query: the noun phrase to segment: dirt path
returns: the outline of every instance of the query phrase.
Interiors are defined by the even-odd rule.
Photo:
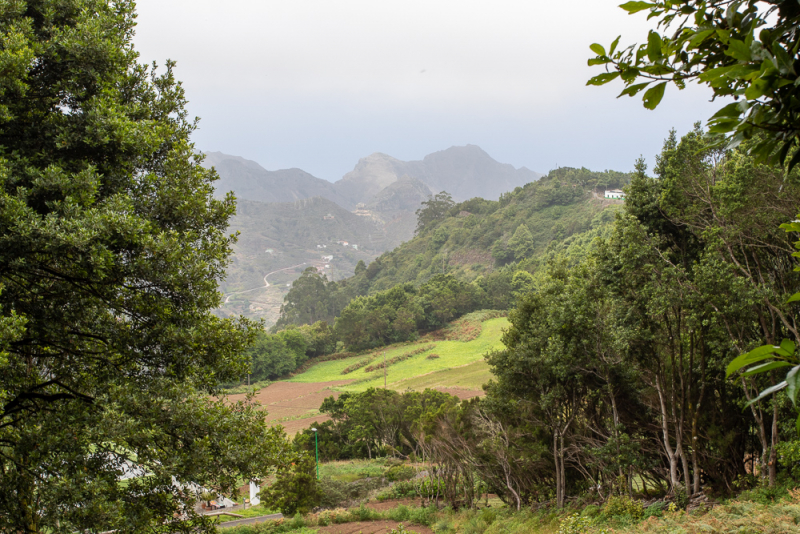
[[[267,277],[278,272],[303,266],[310,262],[303,262],[303,263],[296,265],[276,270],[271,272],[264,275],[263,280],[265,284],[264,286],[260,286],[256,288],[251,289],[242,291],[234,292],[227,294],[224,303],[227,304],[231,296],[242,294],[264,289],[269,287],[269,284],[267,280]]]

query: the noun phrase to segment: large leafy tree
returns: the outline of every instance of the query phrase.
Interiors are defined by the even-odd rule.
[[[248,362],[242,351],[254,334],[248,322],[216,319],[210,312],[221,301],[217,285],[229,257],[231,238],[224,232],[235,207],[232,196],[220,201],[212,199],[213,172],[203,169],[189,138],[195,124],[187,118],[184,93],[169,62],[162,72],[139,63],[131,42],[134,28],[134,3],[129,0],[9,0],[0,6],[0,286],[0,531],[18,532],[171,529],[210,528],[201,521],[176,522],[175,513],[190,512],[195,485],[231,492],[239,476],[260,476],[266,471],[281,436],[265,427],[262,416],[248,404],[229,405],[209,398],[220,382],[243,376]]]
[[[800,43],[798,24],[800,20],[800,4],[795,0],[655,0],[651,1],[630,1],[620,6],[630,13],[648,12],[648,18],[657,20],[657,30],[649,32],[646,43],[620,47],[618,38],[607,48],[597,44],[590,46],[596,57],[589,60],[589,65],[606,65],[607,71],[590,79],[589,85],[602,85],[619,78],[626,86],[620,95],[634,96],[643,91],[643,105],[650,110],[657,107],[670,83],[682,89],[693,80],[709,86],[716,97],[733,97],[735,101],[721,108],[709,121],[711,133],[723,136],[731,147],[760,134],[762,141],[752,146],[752,151],[762,159],[772,158],[792,166],[800,162],[800,151],[791,151],[797,145],[800,132],[800,71],[797,66]]]

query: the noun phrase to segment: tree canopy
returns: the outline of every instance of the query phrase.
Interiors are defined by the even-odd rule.
[[[643,103],[647,109],[658,107],[670,82],[682,90],[688,82],[695,81],[710,86],[715,97],[733,97],[734,101],[721,108],[709,121],[710,133],[725,137],[729,149],[746,140],[760,135],[760,141],[749,146],[751,151],[761,159],[774,158],[782,164],[788,160],[791,168],[800,161],[800,151],[792,151],[798,144],[800,114],[798,57],[800,41],[797,30],[800,19],[800,5],[794,0],[656,0],[627,2],[619,7],[630,13],[648,12],[648,19],[657,19],[657,30],[649,32],[646,43],[621,47],[619,37],[607,48],[597,43],[590,46],[596,57],[589,60],[589,65],[606,65],[607,71],[590,79],[588,85],[602,85],[619,78],[626,86],[620,95],[634,96],[643,91]]]
[[[217,286],[227,264],[232,240],[225,230],[235,207],[233,197],[213,200],[214,171],[204,170],[189,137],[196,124],[187,118],[185,96],[169,62],[163,70],[140,64],[131,41],[135,24],[134,1],[42,0],[6,2],[0,16],[0,249],[0,530],[13,532],[140,531],[166,524],[173,530],[211,529],[206,521],[177,522],[174,514],[192,513],[193,484],[231,493],[240,478],[264,476],[281,442],[280,431],[267,429],[261,414],[248,404],[230,405],[210,399],[221,382],[243,376],[249,363],[244,351],[256,332],[248,322],[217,319],[210,311],[221,302]],[[147,473],[121,482],[121,476]]]

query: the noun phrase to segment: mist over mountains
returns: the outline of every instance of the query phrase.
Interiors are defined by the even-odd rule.
[[[435,193],[446,190],[457,202],[476,197],[495,200],[502,194],[539,179],[541,175],[531,170],[497,162],[476,145],[449,148],[426,156],[420,161],[403,161],[381,153],[375,153],[359,160],[352,171],[333,183],[296,168],[270,171],[253,161],[220,152],[207,152],[203,166],[215,168],[220,178],[215,184],[215,195],[220,198],[232,190],[238,201],[238,213],[231,221],[230,230],[241,233],[234,247],[234,258],[220,287],[226,295],[226,303],[221,313],[232,313],[265,318],[269,324],[275,319],[288,283],[297,278],[305,268],[312,266],[334,280],[350,276],[358,260],[369,261],[413,238],[416,225],[416,210]]]
[[[430,190],[429,194],[447,191],[457,202],[476,197],[495,200],[503,193],[538,179],[543,175],[523,167],[517,169],[511,165],[497,162],[477,145],[467,145],[447,149],[427,155],[420,161],[402,161],[382,153],[375,153],[359,160],[354,169],[334,183],[316,177],[300,169],[269,171],[252,161],[218,152],[207,152],[204,164],[209,167],[213,165],[221,176],[216,188],[220,195],[233,190],[239,199],[263,202],[289,202],[319,196],[332,201],[347,209],[355,209],[359,203],[374,203],[372,198],[402,179],[416,179]]]

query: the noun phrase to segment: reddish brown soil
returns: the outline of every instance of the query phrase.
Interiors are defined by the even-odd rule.
[[[384,511],[393,509],[400,505],[411,506],[418,506],[421,504],[420,499],[413,500],[415,499],[405,498],[407,499],[394,499],[390,500],[369,502],[364,505],[367,508],[378,511]]]
[[[334,534],[385,534],[389,532],[393,529],[396,529],[399,523],[392,521],[375,521],[373,522],[357,522],[333,525],[322,527],[316,527],[319,533]],[[406,521],[402,524],[407,528],[408,532],[415,532],[421,534],[433,534],[433,531],[428,527],[417,525],[412,525]]]
[[[337,399],[340,393],[327,388],[351,383],[350,380],[311,383],[276,382],[260,390],[253,399],[268,411],[267,421],[279,421],[289,435],[293,435],[314,421],[321,422],[328,420],[329,416],[317,414],[306,417],[302,417],[319,408],[326,397],[333,396]],[[245,399],[245,394],[230,395],[229,400],[233,402]],[[298,418],[288,420],[280,421],[288,418]]]
[[[331,419],[328,415],[321,414],[309,417],[280,422],[288,436],[293,436],[302,430],[306,429],[313,424],[319,424]]]
[[[461,400],[465,400],[481,396],[485,396],[485,392],[481,390],[480,391],[457,388],[437,387],[433,389],[456,396]]]

